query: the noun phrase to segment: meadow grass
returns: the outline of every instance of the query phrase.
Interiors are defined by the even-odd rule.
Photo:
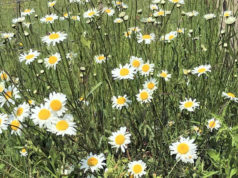
[[[2,75],[0,107],[1,117],[6,116],[6,121],[0,120],[1,139],[0,150],[0,175],[4,177],[85,177],[89,176],[102,177],[133,177],[128,172],[128,165],[134,161],[142,160],[146,165],[144,177],[234,177],[238,175],[238,124],[238,103],[238,96],[237,30],[234,24],[229,25],[225,23],[228,17],[224,17],[224,10],[232,10],[232,16],[237,17],[237,12],[234,0],[230,1],[225,9],[223,1],[216,2],[205,0],[184,0],[184,4],[179,5],[168,1],[158,3],[158,7],[164,10],[166,15],[155,18],[150,7],[152,1],[135,0],[131,1],[123,1],[128,7],[115,6],[112,1],[102,0],[78,3],[71,3],[67,0],[58,0],[54,7],[48,7],[48,1],[44,0],[32,0],[34,1],[21,3],[20,11],[34,8],[35,12],[31,15],[27,15],[23,23],[12,23],[12,19],[19,15],[16,4],[4,5],[0,8],[0,32],[10,32],[15,33],[11,40],[2,36],[0,43],[0,70],[8,75],[8,82]],[[114,69],[129,63],[131,56],[136,56],[144,61],[154,65],[154,70],[147,75],[143,75],[142,69],[136,71],[130,66],[134,73],[132,79],[117,80],[111,73]],[[176,155],[171,155],[171,144],[178,142],[182,138],[191,138],[197,150],[188,154],[180,154],[182,159],[176,159]],[[120,148],[117,152],[109,142],[109,137],[122,127],[126,127],[130,138],[130,143],[125,144],[125,153]],[[67,97],[67,102],[62,106],[68,110],[62,114],[51,112],[48,100],[53,92],[61,93]],[[144,82],[152,78],[157,80],[156,89],[150,93],[152,100],[141,103],[136,96],[143,87]],[[97,168],[94,172],[92,166],[86,172],[83,168],[83,160],[88,161],[90,153],[97,155],[103,153],[105,158],[102,165],[103,169]],[[54,116],[50,122],[41,126],[34,115],[35,111],[43,103]],[[71,114],[73,118],[73,125],[70,131],[64,134],[54,125],[57,119],[64,120],[64,114]],[[68,34],[65,40],[55,45],[48,45],[42,41],[42,37],[58,31]],[[95,8],[102,11],[103,7],[112,7],[115,11],[113,17],[101,12],[92,18],[84,18],[84,12],[90,9]],[[126,95],[132,102],[120,109],[113,107],[112,98]],[[23,53],[27,54],[30,49],[37,51],[41,54],[27,65],[25,60],[20,62],[19,58]],[[55,68],[47,68],[44,61],[55,53],[59,53],[61,57]],[[52,24],[41,23],[40,19],[51,12],[64,19],[56,19]],[[155,33],[155,40],[148,44],[138,42],[139,32],[143,35]],[[17,108],[24,102],[30,104],[25,118],[18,117]],[[185,104],[180,103],[191,97],[193,104],[198,103],[199,107],[192,108],[191,113]],[[14,98],[13,93],[8,96],[9,85],[18,90],[20,98]],[[142,30],[137,33],[131,32],[130,38],[123,35],[132,27],[138,27]],[[95,56],[103,54],[107,59],[100,64],[95,62]],[[167,70],[171,77],[168,81],[161,77],[162,70]],[[196,72],[195,68],[204,65],[211,65],[203,72]],[[207,21],[203,16],[212,12],[216,17]],[[151,17],[156,21],[142,23],[141,19]],[[122,23],[115,23],[114,20],[119,16],[123,19]],[[13,119],[20,121],[20,126],[13,126]],[[194,10],[198,12],[198,16],[186,14]],[[164,36],[173,31],[174,36],[168,39]],[[211,126],[208,121],[213,117],[215,121]],[[81,20],[75,20],[71,17],[79,15]],[[23,157],[22,148],[26,149],[27,155]],[[69,58],[68,53],[78,53]],[[24,22],[30,23],[28,28]],[[65,13],[69,14],[68,18]]]

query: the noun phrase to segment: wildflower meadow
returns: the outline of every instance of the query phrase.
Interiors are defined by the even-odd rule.
[[[16,178],[72,178],[137,178],[192,177],[197,178],[220,177],[233,178],[238,177],[238,24],[238,0],[64,0],[17,0],[2,0],[0,10],[0,176]]]

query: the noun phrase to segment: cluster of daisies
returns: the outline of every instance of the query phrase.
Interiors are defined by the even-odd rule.
[[[34,124],[39,126],[41,128],[46,128],[46,130],[55,134],[64,136],[65,134],[70,135],[76,135],[76,125],[71,114],[66,113],[67,110],[66,105],[67,99],[65,94],[59,93],[54,92],[49,94],[49,98],[46,98],[44,103],[37,106],[33,100],[29,100],[17,105],[15,104],[20,102],[21,97],[18,90],[15,86],[9,86],[5,89],[5,83],[1,82],[1,94],[0,99],[1,107],[8,106],[12,105],[15,106],[12,113],[8,115],[4,113],[1,113],[0,120],[0,133],[2,130],[6,130],[8,125],[10,125],[11,131],[12,134],[21,135],[22,131],[25,126],[24,123],[25,119],[30,118]],[[1,76],[4,80],[8,80],[9,76],[5,73],[1,72]]]

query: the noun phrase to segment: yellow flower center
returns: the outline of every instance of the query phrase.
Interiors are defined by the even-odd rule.
[[[91,12],[90,13],[89,11],[88,16],[92,16],[96,13],[93,11]]]
[[[73,16],[71,17],[73,20],[77,20],[77,16]]]
[[[138,68],[140,65],[140,61],[139,60],[135,60],[132,62],[132,66],[136,68]]]
[[[142,38],[143,40],[147,39],[151,39],[151,35],[143,35]]]
[[[48,17],[47,16],[46,21],[53,21],[53,17]]]
[[[148,89],[153,89],[155,85],[155,84],[151,82],[147,84]]]
[[[227,93],[228,96],[232,98],[235,98],[235,95],[232,93]]]
[[[26,153],[26,149],[24,147],[21,151],[22,153]]]
[[[2,123],[2,119],[0,117],[0,126]]]
[[[178,3],[180,1],[178,0],[171,0],[175,3]]]
[[[68,13],[64,13],[64,15],[63,16],[67,18],[68,17]]]
[[[209,123],[209,127],[212,128],[214,128],[216,124],[216,122],[214,121],[210,121]]]
[[[3,84],[0,84],[0,93],[2,93],[4,91],[5,87]]]
[[[120,134],[118,135],[117,135],[115,139],[115,143],[118,145],[122,145],[125,141],[125,136],[121,134]]]
[[[88,159],[87,162],[88,166],[92,166],[90,167],[95,166],[98,164],[98,159],[94,157],[92,157]]]
[[[11,91],[7,91],[5,94],[5,96],[7,100],[11,98],[12,96],[12,92]]]
[[[138,174],[142,172],[142,166],[139,164],[137,164],[133,166],[133,172],[136,174]]]
[[[159,74],[161,75],[160,76],[164,78],[168,77],[167,76],[167,73],[163,72]]]
[[[62,120],[58,122],[57,121],[56,128],[56,129],[60,131],[64,131],[68,129],[69,125],[67,121],[63,120]]]
[[[125,68],[122,68],[120,71],[120,75],[123,76],[127,76],[129,73],[129,69]]]
[[[98,60],[104,60],[106,58],[103,56],[98,56]]]
[[[1,75],[1,80],[5,80],[9,77],[8,76],[4,71]]]
[[[25,8],[24,13],[28,13],[32,11],[30,9],[26,9]]]
[[[50,106],[53,111],[57,111],[61,110],[62,106],[62,102],[60,100],[54,99],[56,100],[52,100],[50,104]]]
[[[170,35],[169,38],[169,40],[171,40],[176,36],[174,35]]]
[[[140,93],[140,97],[143,101],[144,100],[148,99],[149,96],[147,92],[145,91],[144,91]]]
[[[49,39],[54,40],[59,38],[60,36],[60,35],[56,33],[53,33],[49,35]]]
[[[15,119],[15,121],[14,119],[11,123],[11,129],[15,131],[18,130],[19,126],[20,126],[20,122],[19,121]]]
[[[21,106],[19,109],[18,107],[16,114],[18,117],[22,115],[23,111],[23,108]]]
[[[51,7],[53,7],[55,4],[55,2],[53,2],[48,5]]]
[[[150,67],[150,65],[146,64],[145,63],[142,67],[142,71],[145,72],[149,71]]]
[[[119,1],[116,1],[117,6],[118,5],[119,5],[123,4]]]
[[[225,17],[229,17],[231,15],[227,12],[225,13],[224,14]]]
[[[204,73],[206,70],[206,68],[200,68],[199,70],[198,68],[198,73]]]
[[[41,120],[45,120],[49,119],[49,118],[51,115],[50,111],[47,109],[41,109],[39,113],[38,114],[39,119]]]
[[[110,13],[112,11],[110,9],[106,9],[105,11],[106,13]]]
[[[59,59],[55,56],[50,56],[48,62],[51,64],[55,64],[58,60]]]
[[[125,103],[126,101],[127,100],[123,97],[119,97],[117,100],[117,104],[121,105]]]
[[[193,106],[195,104],[191,101],[189,101],[185,103],[184,106],[185,108],[189,108]]]
[[[166,13],[164,11],[160,11],[156,13],[160,16],[162,16]]]
[[[177,148],[177,150],[180,154],[184,154],[188,153],[189,149],[189,148],[188,144],[184,143],[180,143]]]
[[[28,60],[32,59],[35,55],[33,54],[29,54],[31,55],[28,55],[25,57],[27,61]]]

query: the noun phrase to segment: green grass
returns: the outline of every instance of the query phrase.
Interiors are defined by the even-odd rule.
[[[162,24],[144,23],[139,21],[144,17],[149,17],[152,13],[149,7],[150,1],[137,0],[133,1],[125,1],[129,8],[124,10],[130,18],[119,25],[112,22],[121,12],[117,10],[112,18],[102,14],[90,23],[82,15],[89,8],[104,6],[113,7],[110,1],[93,1],[84,5],[70,4],[65,0],[58,0],[55,8],[47,8],[47,0],[35,1],[22,4],[21,10],[28,8],[34,8],[38,18],[33,15],[26,17],[26,21],[32,24],[29,29],[19,24],[12,28],[12,18],[16,17],[15,5],[3,5],[0,9],[0,32],[14,32],[16,37],[0,46],[0,69],[6,71],[11,77],[12,81],[6,82],[6,86],[13,85],[17,87],[20,92],[22,98],[9,106],[5,105],[0,109],[2,113],[12,115],[14,107],[32,98],[39,106],[52,91],[64,93],[67,97],[67,104],[68,112],[74,116],[77,132],[77,136],[57,136],[34,124],[31,117],[25,119],[22,136],[11,135],[11,127],[0,135],[1,140],[0,149],[0,175],[4,177],[62,177],[61,168],[71,163],[76,167],[69,177],[84,177],[92,173],[81,170],[79,162],[92,152],[96,154],[105,153],[108,172],[101,170],[93,175],[97,177],[126,177],[128,169],[128,163],[137,160],[142,160],[147,164],[146,177],[207,177],[212,176],[227,177],[238,174],[237,150],[238,151],[237,103],[223,98],[221,92],[231,92],[238,95],[237,62],[237,48],[234,44],[237,40],[237,33],[234,25],[224,25],[225,34],[221,34],[221,28],[222,2],[218,7],[211,1],[185,0],[185,4],[179,8],[169,2],[159,7],[171,11],[171,15],[156,19]],[[136,74],[133,80],[114,80],[111,71],[116,68],[129,62],[130,56],[137,56],[154,64],[154,72],[146,77]],[[170,153],[169,146],[178,140],[180,136],[193,138],[198,148],[197,153],[198,157],[193,164],[178,162]],[[115,151],[107,141],[110,135],[124,125],[131,135],[131,141],[126,152]],[[158,88],[154,91],[152,101],[142,105],[137,101],[136,96],[146,80],[153,77],[158,80]],[[127,38],[122,35],[128,28],[135,26],[141,27],[141,34],[155,33],[156,40],[148,45],[137,42],[136,35]],[[51,25],[39,23],[39,19],[51,12],[61,16],[66,12],[72,12],[72,15],[80,15],[80,22],[76,22],[71,19],[62,21],[58,20]],[[55,46],[48,46],[40,41],[42,37],[53,31],[63,31],[68,35],[66,40]],[[43,59],[57,52],[61,53],[62,60],[57,64],[56,70],[46,68],[44,63],[38,63],[39,59]],[[186,98],[194,98],[201,105],[194,112],[180,111],[179,104]],[[19,55],[32,49],[40,52],[39,58],[29,65],[19,62]],[[112,96],[128,96],[132,103],[126,108],[119,110],[112,108]],[[191,74],[184,75],[183,69],[191,69],[204,64],[211,64],[211,72],[199,76]],[[176,31],[177,28],[184,28],[186,33],[180,34],[168,44],[158,39],[171,31]],[[207,121],[213,117],[221,122],[221,128],[217,131],[210,132],[207,128]],[[100,54],[110,57],[104,64],[96,64],[93,57]],[[166,69],[172,76],[171,80],[167,82],[157,76],[161,71]],[[190,18],[182,14],[194,10],[200,12],[197,17]],[[67,52],[77,52],[77,57],[70,61],[65,58]],[[213,12],[217,17],[209,21],[204,20],[203,15]],[[21,157],[19,152],[24,146],[27,150],[29,156]],[[202,130],[199,136],[193,129],[194,124]],[[79,101],[80,96],[89,102],[88,106]],[[142,15],[136,12],[142,8]],[[29,36],[24,36],[24,31],[28,32]],[[18,82],[14,82],[15,78],[19,78]],[[237,12],[233,10],[234,17]],[[205,45],[206,51],[201,47]]]

